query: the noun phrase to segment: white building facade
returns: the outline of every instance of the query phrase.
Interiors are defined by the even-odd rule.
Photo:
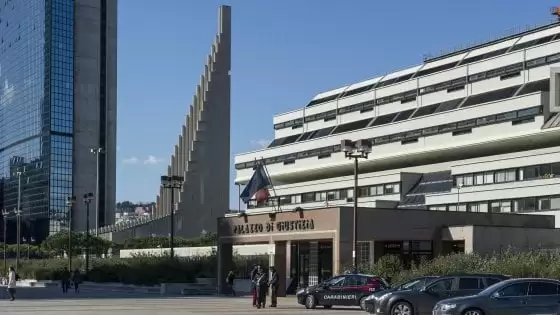
[[[249,203],[247,214],[255,213],[320,208],[335,206],[351,206],[356,195],[360,207],[424,209],[434,211],[453,211],[511,213],[560,214],[560,65],[560,23],[555,23],[463,50],[426,60],[420,65],[319,94],[304,108],[274,116],[275,139],[266,149],[235,155],[236,184],[246,184],[252,175],[256,161],[263,161],[274,185],[269,200],[261,204]],[[372,151],[368,158],[359,161],[359,191],[354,193],[353,161],[346,158],[339,143],[346,139],[354,141],[365,139],[372,141]],[[560,218],[555,225],[560,227]]]

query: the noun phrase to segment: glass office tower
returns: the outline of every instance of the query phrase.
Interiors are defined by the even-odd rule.
[[[115,185],[106,183],[113,177],[107,164],[114,164],[114,143],[108,143],[107,134],[115,137],[115,131],[107,129],[108,109],[116,107],[113,101],[108,97],[106,72],[113,71],[116,78],[116,72],[111,65],[107,65],[107,53],[113,53],[107,46],[108,31],[107,22],[107,0],[98,0],[98,8],[85,5],[86,0],[4,0],[0,5],[0,187],[0,207],[7,212],[8,233],[7,241],[13,244],[17,239],[17,213],[20,215],[20,233],[22,242],[40,242],[48,235],[67,228],[69,224],[69,208],[66,201],[69,196],[77,196],[78,200],[73,210],[73,227],[80,229],[86,219],[83,213],[81,197],[85,192],[95,192],[96,180],[100,182],[99,196],[112,195],[106,191]],[[80,56],[80,51],[92,50],[100,51],[95,61],[96,67],[91,67],[92,61]],[[99,175],[97,161],[89,149],[103,147],[107,152],[100,160]],[[101,214],[93,213],[104,218],[109,210],[104,199],[99,204]],[[116,11],[114,25],[116,39]],[[88,103],[90,110],[83,110]],[[104,55],[105,62],[100,62]],[[89,89],[84,93],[84,86]],[[89,219],[94,223],[95,217]],[[101,225],[111,222],[100,222]]]

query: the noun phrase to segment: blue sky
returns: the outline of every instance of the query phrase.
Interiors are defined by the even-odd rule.
[[[235,0],[225,1],[203,0],[119,0],[118,67],[118,109],[117,200],[155,201],[160,177],[165,171],[196,87],[217,28],[217,7],[221,4],[231,5],[233,23],[231,157],[232,162],[230,202],[232,209],[237,207],[237,189],[234,185],[233,154],[257,149],[273,138],[272,117],[276,114],[302,107],[317,93],[374,77],[421,63],[423,54],[489,39],[517,27],[550,21],[549,8],[560,3],[556,1],[486,0],[453,1],[449,0],[402,1],[360,0]]]

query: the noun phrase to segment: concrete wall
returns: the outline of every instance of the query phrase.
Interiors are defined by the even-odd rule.
[[[269,255],[270,253],[274,253],[275,248],[275,244],[250,244],[246,245],[233,245],[233,255],[250,256]],[[174,255],[178,257],[183,257],[206,256],[218,251],[216,246],[207,246],[205,247],[178,247],[174,248]],[[149,255],[160,256],[168,253],[170,249],[166,247],[161,248],[139,249],[120,250],[119,258],[130,258],[136,255]]]
[[[560,248],[560,229],[523,228],[519,227],[515,228],[511,227],[487,226],[458,226],[456,227],[449,227],[443,234],[443,240],[465,240],[465,249],[466,253],[475,252],[483,254],[491,254],[497,251],[504,250],[510,247],[523,250],[527,249],[548,248]]]
[[[101,0],[75,0],[75,40],[74,127],[74,163],[73,176],[74,194],[77,198],[73,214],[73,225],[76,229],[84,230],[86,222],[85,207],[82,196],[86,193],[95,193],[97,177],[96,157],[89,150],[94,147],[99,147],[100,121],[100,53],[101,31]],[[116,75],[117,0],[107,1],[107,115],[107,142],[105,158],[107,167],[105,176],[107,185],[99,189],[105,189],[105,216],[110,224],[114,217],[116,181]],[[90,225],[93,229],[95,222],[95,201],[90,204]]]

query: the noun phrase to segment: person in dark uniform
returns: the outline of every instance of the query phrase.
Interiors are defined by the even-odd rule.
[[[258,265],[254,265],[252,270],[251,271],[250,276],[251,284],[252,304],[253,308],[257,306],[257,300],[256,281],[256,277],[258,269]]]
[[[74,287],[75,292],[77,295],[80,291],[79,290],[79,286],[81,282],[81,274],[79,270],[80,269],[75,269],[72,274],[71,277],[71,282]]]
[[[233,296],[237,295],[235,294],[234,285],[235,275],[233,270],[231,270],[228,274],[227,279],[226,277],[226,282],[230,291],[231,295]]]
[[[266,297],[268,290],[268,275],[266,271],[260,266],[258,268],[256,280],[257,302],[257,308],[265,308],[266,302]]]
[[[69,271],[68,268],[65,267],[62,272],[61,275],[61,284],[63,293],[66,294],[68,291],[70,284],[70,276],[71,276]]]
[[[277,307],[277,293],[279,285],[279,278],[277,272],[274,267],[270,267],[271,274],[269,283],[271,299],[271,303],[270,307]]]

